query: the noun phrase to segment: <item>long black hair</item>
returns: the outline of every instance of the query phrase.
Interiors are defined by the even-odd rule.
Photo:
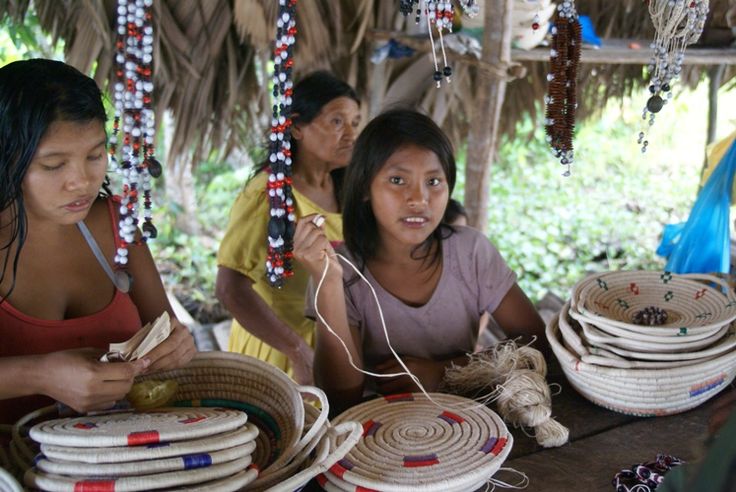
[[[60,121],[87,122],[97,120],[104,124],[106,118],[101,91],[93,80],[72,67],[62,62],[44,59],[33,59],[13,62],[0,68],[0,213],[0,231],[9,231],[8,240],[0,245],[0,252],[5,252],[0,261],[0,283],[4,280],[10,261],[11,245],[18,244],[12,263],[12,281],[10,289],[0,302],[9,296],[15,285],[15,279],[20,252],[27,237],[27,219],[23,201],[22,182],[41,140],[53,122]]]
[[[360,105],[360,101],[354,89],[348,84],[327,71],[316,71],[308,74],[294,85],[292,97],[292,126],[299,123],[306,124],[311,123],[328,103],[340,97],[348,97]],[[345,169],[341,168],[331,172],[333,179],[336,196],[340,204],[340,191]],[[256,166],[254,176],[268,168],[270,164],[267,158]],[[297,156],[297,139],[291,138],[291,149],[292,155]]]
[[[343,209],[343,233],[346,246],[361,265],[375,256],[378,244],[378,234],[377,223],[368,197],[373,179],[391,156],[402,147],[414,145],[430,151],[437,155],[447,180],[449,196],[451,195],[456,181],[456,168],[452,145],[447,137],[431,118],[414,110],[406,109],[393,109],[379,115],[370,122],[360,134],[355,144],[351,161],[347,168],[344,182],[342,199]],[[422,249],[428,252],[432,243],[438,243],[452,233],[452,229],[442,222],[416,251]]]

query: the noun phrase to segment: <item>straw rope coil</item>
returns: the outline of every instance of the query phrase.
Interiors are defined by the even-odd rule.
[[[113,490],[117,492],[130,492],[161,489],[210,482],[230,478],[246,469],[250,463],[250,456],[223,463],[201,468],[194,468],[189,470],[146,475],[115,478],[80,478],[44,473],[32,468],[26,472],[25,479],[26,485],[50,492],[78,492],[82,490]],[[247,476],[250,480],[254,479],[258,472],[254,470]],[[237,490],[229,487],[226,490]]]
[[[73,447],[100,447],[137,446],[194,439],[212,436],[237,429],[245,425],[248,417],[241,411],[217,408],[179,409],[171,408],[155,412],[123,413],[56,419],[37,424],[30,429],[30,437],[39,443]]]
[[[0,492],[22,492],[22,489],[20,485],[10,473],[4,468],[0,468]]]
[[[639,333],[658,336],[681,336],[716,332],[736,319],[736,297],[725,282],[715,276],[696,274],[678,275],[667,272],[623,271],[593,275],[582,281],[573,289],[571,311],[583,319],[606,331],[609,326]],[[667,313],[667,321],[659,326],[644,326],[634,323],[635,315],[644,309],[655,307]],[[716,284],[720,289],[711,286]]]
[[[326,424],[328,405],[325,395],[320,389],[306,386],[297,387],[284,372],[273,366],[257,359],[237,354],[217,351],[199,353],[186,367],[141,377],[140,382],[150,379],[175,380],[178,385],[174,400],[174,406],[219,406],[243,410],[260,430],[253,459],[260,472],[259,477],[252,486],[256,490],[271,482],[270,475],[277,473],[284,474],[283,469],[296,470],[300,464],[293,459],[298,455],[303,458],[317,445],[322,427]],[[305,413],[303,400],[300,392],[312,394],[320,400],[322,410],[309,430],[305,431]]]
[[[640,416],[652,416],[674,414],[693,408],[714,396],[732,382],[736,373],[736,351],[729,351],[710,359],[687,365],[680,362],[672,362],[672,367],[659,368],[650,366],[645,368],[610,367],[592,362],[569,349],[563,343],[561,328],[565,315],[564,308],[560,316],[552,319],[546,329],[546,335],[565,374],[574,388],[584,396],[596,404],[622,413]],[[638,361],[639,365],[647,363]]]
[[[362,424],[363,434],[359,442],[344,458],[317,479],[329,490],[360,490],[371,489],[391,492],[428,491],[468,491],[486,484],[499,468],[510,451],[513,439],[502,420],[491,410],[463,397],[443,394],[431,394],[434,403],[420,393],[389,396],[372,400],[353,407],[336,418],[335,424],[356,420]],[[461,407],[465,410],[443,411],[435,402],[453,409]]]

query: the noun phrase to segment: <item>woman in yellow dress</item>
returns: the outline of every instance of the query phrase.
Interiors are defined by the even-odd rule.
[[[267,163],[262,163],[236,199],[231,212],[228,227],[217,256],[218,269],[215,294],[233,316],[228,350],[256,357],[283,369],[300,384],[311,384],[314,340],[314,322],[304,317],[304,297],[309,276],[301,266],[294,261],[294,274],[280,290],[271,287],[265,277],[265,262],[267,251],[267,227],[270,206],[266,195]],[[342,241],[342,226],[338,196],[343,171],[350,159],[361,118],[358,96],[349,85],[326,72],[311,73],[295,85],[292,98],[292,185],[296,218],[321,213],[326,219],[324,227],[330,241]]]

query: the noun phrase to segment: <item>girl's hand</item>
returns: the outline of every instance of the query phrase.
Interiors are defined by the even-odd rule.
[[[302,218],[298,220],[294,236],[294,244],[293,251],[295,259],[300,262],[315,280],[320,280],[324,268],[325,254],[330,260],[330,265],[327,277],[342,279],[342,267],[336,257],[333,249],[322,228],[324,217],[316,213]]]
[[[136,376],[144,372],[150,364],[148,357],[132,362],[103,363],[99,361],[102,351],[94,349],[76,349],[45,354],[41,359],[41,377],[40,392],[65,404],[80,413],[110,408],[119,400],[123,399],[130,389]]]
[[[189,330],[176,319],[172,317],[171,321],[173,329],[169,336],[158,346],[144,357],[149,359],[151,364],[146,372],[154,372],[177,368],[187,364],[193,357],[196,353],[196,349],[193,338]]]
[[[431,392],[436,391],[444,377],[446,364],[444,361],[436,361],[428,359],[407,356],[402,359],[411,372],[419,378],[426,391]],[[376,378],[379,393],[384,394],[390,394],[419,391],[419,389],[412,379],[405,375],[390,379],[382,378]],[[391,358],[380,364],[376,367],[374,372],[384,374],[404,372],[404,370],[395,359]]]

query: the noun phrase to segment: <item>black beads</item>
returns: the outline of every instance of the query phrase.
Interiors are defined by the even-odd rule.
[[[433,75],[433,77],[434,81],[439,82],[442,80],[442,72],[438,70],[436,70]]]
[[[271,217],[268,224],[268,233],[270,237],[275,239],[281,237],[283,237],[286,231],[285,221],[281,218]]]
[[[633,317],[633,322],[638,325],[649,326],[657,326],[662,325],[668,321],[668,315],[666,311],[655,306],[648,306],[636,312]]]
[[[147,235],[149,239],[153,239],[157,237],[157,230],[156,228],[150,220],[148,220],[143,223],[142,228],[143,232]]]
[[[450,77],[452,74],[452,68],[449,66],[445,66],[443,70],[443,75],[446,77]]]
[[[647,110],[652,113],[658,113],[663,108],[664,104],[664,100],[658,95],[653,95],[655,96],[650,97],[647,103]]]
[[[154,178],[159,178],[162,174],[162,165],[158,160],[153,157],[146,158],[146,162],[150,175]]]
[[[669,92],[671,88],[669,84],[666,83],[662,85],[662,91],[665,92]]]

